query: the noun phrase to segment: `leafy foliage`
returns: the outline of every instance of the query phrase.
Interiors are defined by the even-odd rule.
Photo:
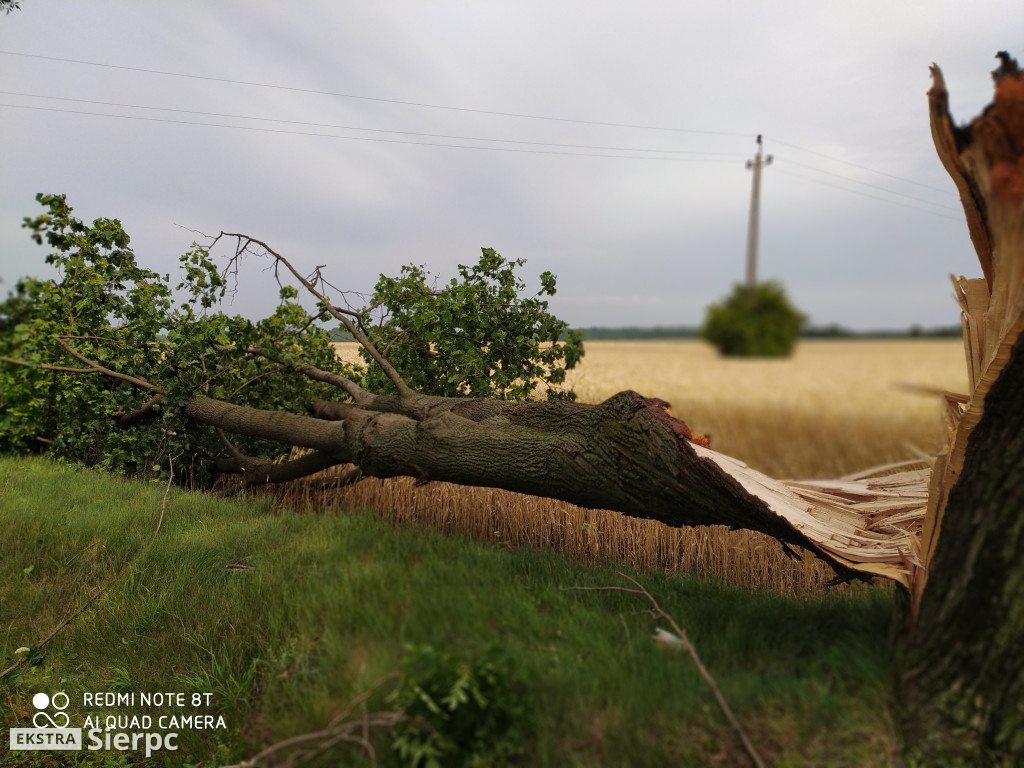
[[[728,298],[723,303],[710,305],[701,333],[702,337],[714,344],[724,356],[785,356],[790,355],[807,318],[791,305],[782,286],[774,282],[758,283],[752,290],[747,285],[737,284]]]
[[[71,209],[61,196],[38,196],[48,212],[24,222],[39,245],[45,241],[53,250],[45,260],[57,270],[58,278],[47,281],[28,279],[20,281],[14,294],[0,306],[0,354],[27,362],[27,367],[3,366],[0,381],[0,449],[24,451],[48,443],[56,453],[97,464],[119,450],[107,443],[103,420],[109,423],[117,412],[140,405],[148,396],[129,384],[94,375],[76,375],[69,371],[45,371],[38,366],[55,362],[70,369],[84,367],[60,343],[73,344],[84,356],[116,362],[118,369],[127,374],[161,366],[161,352],[153,344],[170,307],[170,291],[155,273],[137,267],[126,234],[117,220],[97,219],[90,228],[71,216]],[[98,415],[103,421],[80,421],[84,412]]]
[[[438,768],[445,766],[485,767],[509,765],[522,756],[529,709],[523,683],[515,676],[513,662],[501,653],[497,646],[490,646],[480,659],[462,659],[428,645],[417,646],[407,645],[401,678],[389,701],[404,710],[406,719],[396,727],[392,746],[405,765],[411,768]]]
[[[364,327],[370,339],[389,359],[410,386],[425,394],[445,396],[478,396],[514,400],[531,399],[542,382],[556,386],[547,390],[548,398],[576,399],[573,391],[556,388],[583,356],[582,336],[547,311],[548,302],[540,297],[555,295],[556,277],[548,271],[540,275],[541,290],[533,297],[520,296],[525,287],[514,271],[526,261],[505,259],[493,249],[484,248],[479,262],[471,267],[458,265],[459,278],[453,278],[440,290],[429,285],[430,274],[421,267],[408,264],[397,278],[381,276],[375,288],[370,311],[364,314]],[[369,369],[365,386],[376,392],[388,391],[391,385],[378,369]],[[381,319],[376,323],[371,322],[372,309],[380,309]]]
[[[98,218],[89,225],[74,217],[64,195],[37,195],[45,212],[24,222],[36,242],[51,249],[46,261],[57,273],[49,279],[25,278],[0,305],[0,452],[40,452],[126,474],[166,473],[173,459],[179,479],[202,482],[211,476],[214,460],[228,449],[215,431],[184,419],[181,409],[196,394],[268,410],[306,411],[314,398],[338,398],[339,390],[304,376],[298,369],[305,364],[343,375],[378,393],[392,386],[375,365],[353,368],[337,361],[322,307],[307,311],[293,286],[281,286],[279,303],[271,314],[257,321],[216,311],[226,291],[225,271],[217,266],[208,247],[195,245],[180,258],[182,277],[177,301],[169,278],[139,266],[120,221]],[[523,285],[513,272],[523,261],[508,262],[489,248],[477,266],[466,268],[441,291],[428,289],[423,267],[405,267],[400,278],[380,278],[372,307],[358,312],[364,332],[382,347],[411,386],[429,394],[473,394],[526,400],[543,381],[557,386],[583,353],[579,336],[566,333],[566,324],[551,316],[540,296],[554,294],[554,276],[544,273],[537,297],[520,298]],[[238,437],[233,447],[250,457],[273,460],[289,452],[291,447]],[[373,324],[374,308],[382,320]]]
[[[205,250],[197,246],[181,258],[188,301],[176,306],[166,277],[138,266],[127,234],[117,220],[97,219],[90,226],[74,218],[64,196],[38,195],[46,213],[24,221],[36,241],[53,249],[46,259],[58,272],[51,280],[25,279],[0,307],[0,377],[0,451],[21,453],[44,450],[60,458],[130,474],[167,471],[169,458],[188,455],[192,481],[207,477],[213,456],[224,449],[214,432],[183,419],[179,408],[198,392],[244,405],[299,410],[316,394],[329,394],[323,385],[312,385],[292,371],[291,358],[326,366],[337,364],[325,330],[313,326],[292,288],[284,288],[276,312],[258,322],[208,311],[224,293],[224,281]],[[155,392],[122,379],[85,371],[89,366],[70,352],[117,373],[143,380],[164,391],[160,402],[145,412],[145,429],[119,428],[118,419],[145,407]],[[285,448],[242,441],[238,447],[256,456],[273,457]],[[277,345],[284,351],[276,362],[246,352],[252,345]]]

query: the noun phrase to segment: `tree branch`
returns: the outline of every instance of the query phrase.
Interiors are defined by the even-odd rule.
[[[674,631],[674,635],[659,628],[655,637],[658,642],[670,647],[677,647],[687,652],[690,656],[702,677],[711,690],[720,708],[738,735],[747,753],[757,768],[765,768],[765,764],[750,740],[739,721],[733,713],[716,682],[701,660],[693,644],[686,633],[676,622],[672,616],[665,611],[647,589],[635,579],[619,571],[620,576],[634,584],[636,589],[625,587],[570,587],[566,590],[590,591],[605,590],[628,592],[642,595],[648,599],[652,606],[654,617],[666,620]]]
[[[120,415],[117,419],[116,423],[119,428],[124,429],[130,428],[145,420],[155,418],[158,414],[155,407],[163,401],[163,394],[156,394],[144,404],[138,408]]]
[[[324,470],[341,463],[331,455],[320,451],[311,452],[292,460],[280,463],[269,462],[252,457],[244,456],[235,450],[236,457],[228,461],[218,462],[217,469],[224,474],[243,474],[243,488],[267,484],[276,484],[300,479]],[[242,489],[230,489],[224,492],[228,495]]]
[[[297,735],[271,745],[256,755],[226,768],[259,768],[263,766],[298,766],[310,761],[342,741],[352,742],[362,748],[373,766],[377,766],[376,753],[369,738],[369,728],[377,726],[392,728],[404,719],[404,711],[369,712],[365,704],[370,696],[385,683],[398,677],[398,673],[391,673],[382,677],[351,701],[347,707],[330,721],[324,730]],[[357,707],[361,715],[357,719],[349,719]],[[289,756],[281,762],[284,754]]]
[[[231,233],[222,231],[215,241],[221,237],[235,237],[239,245],[236,251],[236,258],[252,244],[257,245],[288,269],[291,273],[306,289],[310,294],[316,297],[327,312],[340,321],[379,366],[396,387],[401,395],[414,395],[415,393],[405,382],[397,371],[360,329],[347,315],[358,316],[357,313],[345,311],[337,307],[311,282],[299,273],[288,260],[261,240],[239,233]]]
[[[71,355],[87,365],[89,369],[68,372],[89,373],[101,373],[110,377],[125,381],[152,392],[163,394],[164,390],[146,380],[118,372],[100,365],[84,356],[65,342],[62,338],[55,336],[54,339]]]
[[[128,382],[145,390],[160,394],[166,393],[162,388],[145,380],[115,371],[100,365],[86,358],[59,339],[55,339],[74,356],[87,364],[87,368],[79,368],[48,364],[34,364],[24,360],[0,355],[0,362],[30,368],[34,367],[43,370],[76,374],[100,374]]]
[[[891,489],[881,480],[848,481],[839,487],[775,481],[699,444],[684,423],[664,412],[665,403],[625,391],[596,406],[562,401],[521,403],[481,399],[377,397],[369,407],[335,403],[340,421],[246,408],[200,396],[185,405],[185,417],[233,432],[320,450],[337,463],[353,463],[366,475],[385,478],[399,476],[502,489],[566,501],[586,508],[614,510],[633,517],[658,520],[673,527],[717,524],[767,533],[791,553],[794,546],[808,549],[831,564],[842,579],[864,578],[867,573],[905,582],[907,534],[901,527],[876,533],[870,527],[884,517],[887,504],[909,519],[917,501],[903,486],[927,483],[926,475],[914,475]],[[411,403],[416,414],[405,413]]]
[[[346,392],[354,402],[361,404],[369,404],[376,396],[364,389],[347,377],[320,369],[308,364],[303,364],[295,367],[297,371],[312,379],[330,384]],[[287,364],[263,347],[253,345],[246,350],[251,354],[258,355],[283,365]]]

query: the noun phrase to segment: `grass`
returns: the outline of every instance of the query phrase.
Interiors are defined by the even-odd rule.
[[[650,639],[655,626],[642,600],[626,593],[566,591],[566,587],[623,585],[616,568],[637,576],[691,636],[734,710],[765,757],[778,766],[898,765],[886,706],[891,592],[870,587],[814,597],[745,591],[710,580],[674,574],[642,574],[616,561],[588,565],[538,546],[512,549],[368,514],[332,515],[295,514],[258,499],[228,500],[171,490],[161,530],[154,538],[164,488],[33,460],[0,460],[0,656],[35,644],[106,583],[111,585],[42,649],[43,661],[0,684],[0,717],[8,727],[30,724],[32,692],[68,692],[73,724],[89,712],[81,705],[83,692],[210,692],[213,713],[225,715],[227,729],[182,731],[179,751],[158,753],[160,760],[140,760],[136,753],[85,752],[77,753],[5,753],[7,739],[0,740],[0,763],[6,766],[218,764],[239,759],[274,741],[320,728],[367,683],[400,668],[404,644],[431,644],[468,658],[478,658],[494,643],[513,662],[530,704],[521,726],[524,766],[586,766],[743,765],[740,747],[688,658],[663,650]],[[334,752],[322,765],[360,765],[357,752]],[[101,708],[92,714],[136,715],[140,709]],[[388,706],[382,692],[370,706]]]
[[[941,448],[942,430],[939,398],[908,390],[908,386],[965,391],[967,385],[962,345],[958,340],[802,341],[790,359],[725,359],[702,341],[587,341],[583,361],[568,380],[585,402],[598,402],[626,388],[673,403],[673,412],[697,431],[711,435],[712,447],[778,478],[833,478],[874,466],[932,454]],[[583,510],[572,505],[490,489],[465,488],[437,482],[415,489],[411,480],[368,480],[342,491],[311,496],[298,484],[282,494],[283,504],[314,504],[323,509],[374,509],[392,518],[422,521],[444,531],[462,531],[483,540],[504,542],[512,546],[550,547],[586,562],[606,557],[626,560],[647,573],[661,570],[712,575],[734,585],[802,593],[822,593],[829,589],[832,571],[810,556],[798,561],[787,558],[774,540],[759,534],[722,528],[675,529],[598,510]],[[338,344],[340,356],[354,360],[355,344]]]

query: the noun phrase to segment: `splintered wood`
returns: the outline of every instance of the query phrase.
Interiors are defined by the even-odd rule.
[[[1018,63],[1005,53],[999,53],[1000,66],[993,74],[995,89],[993,103],[966,128],[956,128],[948,111],[948,95],[940,68],[932,66],[933,86],[929,93],[932,133],[940,159],[958,188],[975,249],[984,278],[954,278],[955,294],[961,309],[969,389],[964,403],[949,408],[947,450],[938,456],[930,484],[930,495],[922,532],[922,562],[911,581],[915,607],[927,581],[928,567],[937,545],[949,492],[959,479],[970,434],[982,418],[985,396],[999,377],[1024,326],[1024,83]]]
[[[740,461],[694,444],[694,449],[701,458],[712,461],[733,478],[750,494],[756,497],[819,547],[844,565],[859,572],[891,579],[909,587],[914,567],[920,565],[919,545],[921,529],[927,506],[930,467],[892,472],[905,464],[877,469],[877,474],[867,474],[833,480],[776,480],[752,469]],[[910,464],[926,464],[921,460]]]

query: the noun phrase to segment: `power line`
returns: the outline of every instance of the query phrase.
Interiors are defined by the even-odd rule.
[[[384,143],[414,145],[515,153],[522,153],[579,157],[596,157],[633,160],[657,160],[673,162],[734,162],[730,158],[701,156],[697,157],[650,156],[583,152],[572,152],[504,147],[464,145],[359,136],[348,136],[252,126],[242,126],[152,117],[124,115],[76,110],[0,103],[0,108],[8,108],[112,118],[128,120],[209,127],[268,133]]]
[[[324,138],[462,149],[582,157],[641,160],[658,160],[678,162],[732,162],[730,158],[716,156],[712,153],[696,157],[677,157],[669,156],[608,154],[588,152],[571,152],[499,147],[452,144],[359,136],[349,136],[251,126],[243,126],[151,117],[138,116],[0,103],[0,108],[9,108],[159,123],[251,131],[256,132]],[[896,205],[949,220],[960,221],[959,217],[949,216],[933,211],[824,181],[806,175],[778,169],[780,173],[814,183]],[[808,166],[802,166],[855,183],[855,180]],[[901,195],[889,190],[878,188],[890,194]],[[935,204],[915,198],[908,198],[929,204]],[[658,150],[627,150],[634,151],[653,152]],[[484,141],[504,141],[496,140],[480,139]]]
[[[489,110],[400,100],[242,80],[169,71],[20,52],[0,50],[0,54],[58,62],[158,75],[294,92],[433,109],[544,121],[668,132],[739,137],[749,137],[745,133],[598,121]],[[910,184],[949,194],[949,190],[872,168],[804,147],[771,137],[773,143]],[[434,138],[450,138],[446,136],[422,134]],[[486,139],[472,139],[482,141],[505,141]],[[468,140],[462,137],[450,137],[456,140]],[[537,145],[560,146],[538,142]],[[374,129],[349,128],[353,130],[370,130]],[[818,169],[813,169],[823,173],[829,173]]]
[[[775,172],[853,194],[878,200],[937,217],[953,221],[964,222],[962,217],[949,216],[939,212],[909,205],[900,201],[890,199],[842,186],[801,174],[779,168]]]
[[[166,108],[0,91],[9,95],[168,112],[341,130],[383,133],[460,141],[471,141],[569,149],[597,150],[601,152],[574,152],[478,146],[318,133],[310,132],[103,113],[8,104],[0,105],[13,108],[144,121],[361,141],[538,154],[654,160],[725,162],[737,154],[636,148],[499,139],[368,128]],[[0,54],[87,66],[198,80],[425,108],[545,121],[645,130],[721,136],[747,136],[742,133],[608,122],[478,109],[400,100],[201,75],[10,51],[0,50]],[[777,139],[771,139],[777,144],[896,180],[948,194],[949,190],[885,172]],[[917,202],[953,211],[951,207],[905,194],[816,167],[789,160],[791,164]],[[789,175],[896,204],[901,203],[789,172]],[[643,155],[602,154],[603,152],[647,153]],[[931,213],[927,210],[904,205],[914,210]],[[666,157],[666,155],[686,155],[686,157]]]
[[[917,202],[922,203],[953,212],[957,211],[956,207],[913,196],[884,187],[866,182],[841,174],[819,168],[792,160],[784,159],[784,163],[804,168],[819,173],[836,177],[852,183],[857,184],[911,200]]]
[[[273,84],[136,67],[10,51],[0,50],[0,54],[66,63],[174,77],[318,95],[441,110],[534,120],[645,130],[738,137],[748,137],[746,133],[704,130],[587,120],[470,108],[391,99]]]
[[[641,153],[658,153],[676,155],[739,158],[735,153],[610,146],[532,141],[395,130],[281,119],[256,116],[162,107],[66,97],[0,90],[3,95],[105,106],[203,116],[276,123],[289,125],[403,135],[459,141],[470,141],[589,150]],[[894,195],[956,213],[957,208],[910,195],[834,172],[789,159],[783,158],[786,163]],[[103,112],[101,116],[111,116]]]
[[[824,158],[836,162],[851,166],[877,174],[918,186],[941,192],[945,194],[952,194],[948,188],[943,188],[917,181],[878,170],[830,155],[793,144],[782,141],[772,137],[774,143]]]
[[[463,141],[475,141],[564,148],[628,152],[639,152],[702,156],[720,156],[734,159],[742,157],[737,153],[609,146],[559,143],[441,134],[373,128],[324,123],[309,122],[254,116],[142,105],[54,96],[0,90],[0,95],[4,95],[134,109],[178,113],[183,114],[277,123],[300,126],[416,136],[426,138],[438,138]]]

